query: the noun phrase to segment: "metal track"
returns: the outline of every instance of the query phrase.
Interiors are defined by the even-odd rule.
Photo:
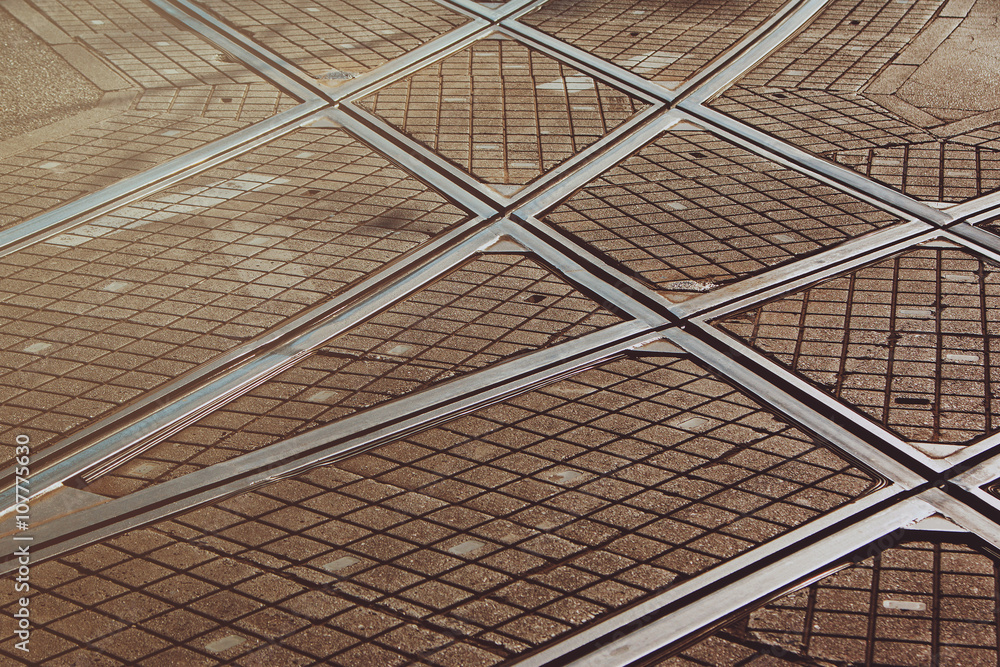
[[[921,249],[960,252],[985,265],[1000,264],[1000,239],[979,226],[997,216],[1000,194],[990,194],[942,210],[779,139],[710,107],[710,102],[770,56],[832,3],[824,0],[792,0],[673,90],[530,26],[526,21],[545,1],[516,0],[492,9],[470,0],[438,0],[468,22],[338,86],[327,87],[303,69],[190,0],[149,0],[159,11],[242,62],[255,73],[303,101],[298,107],[0,232],[0,257],[7,258],[310,127],[345,133],[370,147],[467,214],[465,219],[351,283],[349,287],[75,431],[37,454],[32,473],[33,507],[59,504],[60,494],[116,473],[167,438],[230,404],[345,334],[412,297],[476,258],[505,255],[527,258],[623,321],[551,347],[543,347],[419,390],[237,457],[33,526],[32,555],[38,562],[352,456],[571,377],[639,350],[667,358],[692,360],[883,482],[880,488],[659,593],[650,594],[525,652],[512,662],[524,665],[626,665],[639,663],[714,629],[723,621],[792,589],[874,541],[938,515],[986,543],[1000,548],[999,497],[989,488],[1000,476],[1000,432],[963,445],[913,443],[771,353],[721,328],[724,318],[747,313]],[[817,191],[826,188],[895,221],[855,238],[815,248],[697,295],[679,295],[557,220],[598,178],[674,134],[695,133],[766,161],[772,171],[788,170]],[[646,106],[640,111],[512,193],[501,192],[409,131],[361,105],[371,95],[468,50],[475,42],[505,38]],[[14,468],[6,468],[1,518],[10,522],[15,509]],[[11,553],[4,552],[0,567],[8,573],[18,566]]]

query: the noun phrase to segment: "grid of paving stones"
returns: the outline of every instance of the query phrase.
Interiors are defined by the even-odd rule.
[[[496,664],[560,637],[610,611],[678,583],[878,487],[878,480],[760,407],[756,402],[688,360],[625,358],[372,451],[61,557],[38,568],[35,599],[41,660],[82,658],[84,642],[119,661],[200,659],[231,660],[247,655],[279,665],[323,659],[341,664]]]
[[[536,6],[443,0],[204,0],[159,0],[201,22],[192,32],[169,20],[145,0],[35,0],[5,5],[52,22],[40,32],[93,55],[113,84],[85,123],[5,156],[0,177],[0,232],[53,207],[245,128],[259,140],[277,121],[250,126],[306,100],[318,110],[221,164],[188,158],[192,175],[141,199],[115,198],[101,215],[0,253],[0,463],[10,462],[19,435],[31,440],[34,478],[59,488],[32,501],[31,664],[510,665],[529,658],[560,665],[587,654],[601,665],[993,664],[998,658],[995,509],[1000,472],[996,354],[1000,243],[963,220],[996,232],[1000,99],[990,87],[997,47],[992,0],[707,1],[549,0]],[[0,660],[23,662],[7,623],[0,634]],[[243,43],[275,67],[260,73],[238,62]],[[5,584],[0,605],[12,617],[21,602]],[[740,41],[778,13],[784,17],[752,40]],[[8,512],[0,539],[21,537]],[[213,45],[216,28],[228,35],[230,55]],[[309,100],[289,98],[278,86],[297,86]],[[849,564],[846,549],[871,540]],[[214,368],[229,353],[239,364]]]
[[[0,382],[6,406],[0,419],[5,433],[13,429],[29,435],[40,447],[295,315],[466,217],[460,209],[341,131],[304,129],[88,224],[4,258],[0,333],[4,349]],[[3,447],[5,461],[12,455],[13,446]]]
[[[721,0],[649,3],[632,0],[553,0],[520,19],[524,23],[640,75],[656,81],[679,82],[689,78],[725,50],[754,29],[783,4],[778,0],[727,2]]]
[[[303,3],[286,0],[204,0],[203,5],[265,46],[315,77],[339,80],[345,75],[356,75],[369,71],[426,43],[469,21],[467,17],[430,0],[383,0],[361,3],[342,0]]]
[[[648,104],[497,32],[489,37],[363,99],[360,105],[487,183],[501,185],[523,185],[594,143]]]
[[[306,359],[140,455],[127,465],[89,484],[85,490],[107,496],[118,497],[336,421],[345,416],[528,351],[548,347],[622,321],[617,316],[566,283],[529,257],[499,254],[477,258],[369,320],[336,337]]]
[[[661,666],[700,665],[706,666],[828,664],[921,666],[931,664],[972,665],[994,664],[1000,658],[996,618],[998,573],[998,561],[978,547],[948,542],[911,542],[896,546],[778,599],[731,624],[671,658],[653,663]]]
[[[969,61],[978,29],[996,18],[989,2],[946,2],[930,0],[903,3],[887,0],[865,3],[841,0],[833,2],[803,31],[711,103],[717,109],[770,134],[865,174],[919,199],[947,202],[965,201],[997,189],[996,166],[1000,155],[996,151],[999,117],[988,112],[977,112],[975,82],[946,78],[957,62]],[[933,75],[922,75],[920,64],[933,69]],[[949,87],[969,92],[942,94]]]
[[[3,158],[0,168],[0,228],[9,226],[83,194],[90,193],[264,119],[293,106],[297,102],[195,34],[181,31],[143,2],[107,0],[91,3],[82,3],[41,0],[36,6],[41,15],[66,32],[66,41],[82,46],[111,64],[122,78],[116,94],[127,102],[117,112],[107,109],[103,119],[81,119],[80,125],[68,128],[63,136],[50,138]]]
[[[999,377],[995,366],[997,314],[1000,279],[997,266],[959,249],[925,248],[909,251],[720,320],[716,325],[811,381],[814,385],[863,411],[868,416],[910,441],[958,444],[969,443],[998,430],[999,409],[994,388]]]
[[[548,215],[546,220],[624,266],[630,272],[661,289],[698,294],[900,221],[894,216],[706,132],[670,132],[591,182]]]
[[[923,143],[911,143],[874,148],[835,151],[828,155],[836,161],[895,188],[916,199],[945,202],[962,202],[997,190],[1000,186],[1000,152],[979,146],[968,145],[951,141],[934,141]]]

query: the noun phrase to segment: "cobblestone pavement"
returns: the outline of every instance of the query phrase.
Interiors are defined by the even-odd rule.
[[[41,665],[637,666],[846,665],[923,667],[1000,665],[1000,143],[998,5],[992,0],[515,0],[499,4],[460,0],[0,0],[0,37],[8,46],[0,86],[0,462],[4,468],[0,661]]]

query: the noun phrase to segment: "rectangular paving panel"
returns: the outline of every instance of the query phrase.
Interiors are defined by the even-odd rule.
[[[627,271],[661,289],[682,293],[704,292],[737,279],[750,276],[874,230],[898,223],[899,219],[857,199],[707,133],[685,131],[668,133],[588,184],[543,219],[624,266]]]
[[[514,659],[670,587],[870,492],[881,482],[762,408],[756,402],[688,360],[623,358],[400,441],[34,565],[34,608],[41,610],[32,637],[38,641],[38,658],[68,661],[99,653],[122,661],[155,660],[289,664],[318,661],[357,665],[379,664],[493,665]]]
[[[143,2],[108,0],[84,4],[58,0],[40,0],[36,9],[63,32],[57,47],[84,50],[94,62],[107,61],[114,66],[101,80],[105,88],[115,91],[113,97],[91,105],[84,113],[63,118],[58,128],[21,144],[0,161],[0,228],[15,224],[83,194],[91,193],[294,106],[298,102],[195,34],[182,31]],[[119,84],[107,84],[108,76]]]
[[[276,54],[319,79],[329,78],[334,81],[367,72],[422,45],[468,22],[469,18],[431,0],[371,0],[361,3],[346,0],[300,3],[287,0],[204,0],[201,4]]]
[[[342,131],[302,129],[125,208],[10,255],[0,260],[0,402],[0,430],[29,434],[37,448],[97,418],[296,315],[468,216],[464,212]],[[2,449],[5,461],[13,450],[13,434]]]
[[[913,541],[892,547],[763,606],[672,657],[648,663],[659,667],[704,666],[719,667],[816,664],[885,665],[920,667],[928,665],[994,665],[999,659],[996,621],[998,562],[979,548],[946,541],[924,542]]]
[[[633,0],[552,0],[531,13],[521,17],[519,21],[649,79],[666,82],[679,82],[689,78],[772,15],[784,3],[780,0],[742,0],[735,2],[723,0],[672,0],[654,3],[638,3]]]
[[[492,254],[471,259],[450,273],[379,314],[336,337],[307,358],[169,438],[118,469],[86,486],[86,491],[116,498],[333,422],[348,415],[518,355],[587,334],[623,320],[527,255]]]
[[[768,302],[720,318],[714,325],[810,381],[815,387],[847,403],[908,441],[966,445],[1000,429],[1000,404],[996,392],[1000,371],[996,363],[1000,298],[1000,267],[959,248],[922,248],[918,247]]]
[[[642,109],[650,105],[512,39],[495,34],[362,99],[360,105],[504,194],[514,191],[589,146]]]

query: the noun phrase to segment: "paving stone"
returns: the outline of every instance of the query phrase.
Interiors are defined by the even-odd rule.
[[[374,317],[329,341],[312,355],[139,456],[127,466],[87,486],[91,492],[118,497],[336,421],[351,414],[529,351],[544,348],[622,321],[620,317],[572,287],[529,256],[490,254],[471,259],[454,271]]]
[[[299,3],[286,0],[255,0],[251,2],[236,2],[229,0],[205,0],[203,4],[265,46],[320,80],[339,73],[362,74],[406,53],[469,21],[467,17],[429,0],[381,0],[360,5],[344,0]]]
[[[195,34],[178,29],[148,5],[132,0],[97,0],[85,4],[50,0],[34,4],[42,19],[48,20],[97,57],[112,64],[123,77],[123,88],[115,94],[123,101],[95,116],[86,114],[65,119],[63,124],[41,134],[3,158],[0,170],[0,228],[8,227],[72,199],[107,186],[289,108],[297,102]]]
[[[760,143],[780,154],[795,146],[941,209],[998,191],[997,4],[992,0],[831,0],[799,29],[778,21],[773,51],[705,103],[739,121],[725,141],[691,116],[600,174],[596,162],[653,98],[735,62],[731,47],[790,5],[776,1],[551,0],[533,5],[431,1],[203,0],[209,23],[223,23],[329,91],[354,76],[373,75],[336,123],[299,128],[200,174],[3,256],[0,266],[0,459],[9,462],[16,434],[31,436],[33,465],[49,446],[303,314],[415,250],[448,253],[428,243],[469,216],[458,188],[436,193],[437,173],[406,173],[378,152],[403,134],[507,196],[561,168],[588,174],[577,191],[545,199],[545,210],[496,211],[516,227],[528,212],[550,227],[472,256],[317,347],[278,374],[218,403],[89,486],[120,516],[163,483],[200,470],[229,484],[242,456],[365,410],[447,390],[446,383],[540,349],[552,350],[630,318],[577,285],[610,278],[588,260],[576,271],[551,258],[567,237],[676,304],[726,285],[748,296],[776,286],[774,269],[807,257],[854,266],[779,290],[745,308],[710,294],[719,349],[753,349],[813,387],[809,405],[844,404],[825,418],[869,431],[868,444],[898,437],[938,459],[996,441],[996,268],[987,253],[939,240],[870,255],[863,236],[908,229],[874,186],[861,198],[757,154]],[[872,459],[804,431],[793,407],[776,412],[752,382],[736,386],[693,353],[675,357],[664,345],[642,346],[469,412],[459,411],[343,459],[190,507],[159,499],[173,514],[31,563],[33,665],[431,665],[465,667],[513,664],[711,575],[741,556],[762,563],[754,550],[839,512],[838,526],[852,529],[875,491],[887,508],[893,488]],[[197,33],[174,23],[143,0],[34,0],[4,4],[0,21],[25,20],[33,50],[4,57],[55,62],[54,47],[101,71],[103,98],[73,77],[55,86],[29,69],[7,67],[21,93],[38,100],[38,116],[0,130],[0,230],[280,113],[301,103]],[[817,574],[782,547],[801,588],[776,591],[642,660],[643,665],[996,664],[997,563],[977,535],[935,532],[933,519]],[[373,115],[395,129],[368,146],[351,135]],[[0,661],[23,662],[7,626],[0,636]],[[700,328],[650,301],[665,327]],[[616,88],[618,67],[639,76],[631,94]],[[15,590],[0,586],[5,614],[16,610]],[[742,142],[749,126],[770,134],[768,141]],[[1000,499],[996,479],[974,511]],[[1000,220],[985,220],[979,228],[1000,234]],[[471,16],[497,8],[497,23]]]
[[[897,223],[899,219],[874,207],[705,132],[669,132],[587,185],[550,213],[544,219],[624,266],[628,272],[668,292],[697,294],[780,265],[857,236]]]
[[[88,610],[94,621],[68,624],[64,617],[39,628],[60,637],[86,630],[130,659],[122,642],[134,635],[143,639],[127,650],[153,656],[182,647],[197,654],[257,664],[277,657],[291,665],[324,648],[326,660],[376,659],[400,663],[420,658],[452,665],[457,658],[499,663],[564,636],[581,623],[598,619],[709,568],[869,492],[880,482],[797,429],[772,418],[756,402],[690,361],[629,357],[597,368],[358,456],[167,520],[106,545],[96,545],[56,559],[60,564],[93,563],[85,572],[66,566],[36,592],[32,604],[67,599],[65,591],[74,584],[106,592],[100,609],[113,609],[116,599],[142,595],[144,617],[127,626]],[[596,453],[620,461],[607,476],[564,487],[542,481],[555,470],[588,470]],[[563,397],[567,384],[592,388],[578,403],[593,413],[577,422],[561,418],[578,400]],[[432,475],[411,491],[385,482],[401,469],[427,472]],[[700,415],[712,425],[696,434],[667,425],[682,415]],[[438,508],[398,502],[414,492],[444,501]],[[228,562],[263,573],[246,580],[212,564]],[[609,415],[629,416],[631,426],[618,432],[604,431]],[[186,613],[184,640],[173,634],[167,614]],[[210,647],[233,635],[255,639],[213,653]],[[495,469],[517,471],[498,486],[489,473]],[[327,538],[331,526],[353,527],[353,532],[332,528],[343,537],[336,547]],[[400,636],[430,631],[426,639],[408,645]],[[459,482],[467,490],[455,500],[447,482]],[[509,508],[492,500],[495,493],[518,501]],[[304,569],[332,579],[326,584],[300,574]],[[328,564],[347,558],[355,563],[331,571]],[[416,454],[404,463],[395,458],[401,448]],[[606,511],[611,505],[634,510],[623,515]],[[608,433],[596,442],[584,433],[591,430]],[[517,456],[538,462],[527,467],[513,462]],[[638,552],[632,536],[641,536],[647,544]],[[206,513],[220,515],[204,530]],[[546,524],[546,514],[565,518]]]
[[[995,20],[995,7],[985,0],[974,3],[962,18],[953,14],[952,5],[938,0],[852,2],[847,0],[833,2],[806,28],[709,105],[755,127],[816,154],[826,157],[924,201],[962,202],[996,190],[1000,103],[975,82],[980,72],[990,71],[993,65],[979,61],[978,53],[991,51],[981,27]],[[943,93],[945,89],[963,92]]]
[[[102,91],[72,67],[58,53],[6,11],[0,9],[0,30],[5,46],[3,69],[0,73],[0,88],[4,100],[0,107],[0,141],[7,140],[94,107],[102,96]]]

